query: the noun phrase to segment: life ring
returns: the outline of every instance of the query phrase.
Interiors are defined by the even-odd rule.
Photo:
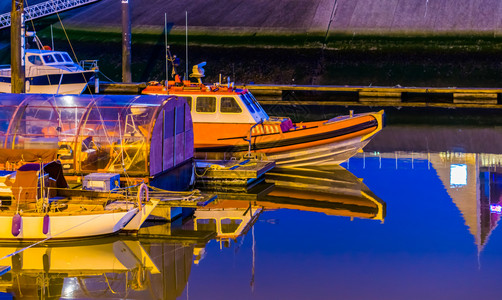
[[[144,183],[142,183],[139,188],[139,190],[137,196],[138,207],[142,208],[142,203],[146,203],[149,199],[149,193],[147,185]],[[142,197],[143,191],[145,193],[145,197],[143,200]]]

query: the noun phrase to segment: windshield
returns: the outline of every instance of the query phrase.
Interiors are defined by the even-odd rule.
[[[248,92],[244,94],[244,95],[248,101],[252,104],[256,111],[259,115],[260,118],[264,120],[268,120],[269,117],[268,116],[261,106],[251,93]]]
[[[44,55],[43,54],[43,59],[46,64],[54,63],[55,61],[54,57],[52,55],[48,54]]]
[[[246,95],[241,95],[241,98],[243,102],[246,106],[250,112],[250,113],[254,113],[255,111],[255,110],[253,106],[250,102],[248,98],[246,97],[244,96]]]
[[[67,62],[71,62],[73,63],[72,59],[70,57],[67,53],[62,53],[62,55],[65,61]]]
[[[57,62],[64,62],[64,60],[62,56],[60,55],[62,54],[56,53],[54,55],[55,59],[56,57]]]

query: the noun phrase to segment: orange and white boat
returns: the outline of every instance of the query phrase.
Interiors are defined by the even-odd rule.
[[[341,163],[360,151],[384,125],[384,111],[356,114],[352,114],[322,121],[294,123],[288,117],[269,117],[254,97],[248,90],[234,88],[232,84],[214,84],[210,86],[204,85],[200,79],[205,76],[203,68],[205,62],[194,66],[193,73],[189,76],[197,78],[197,83],[179,80],[169,81],[167,85],[152,83],[141,93],[154,95],[169,94],[185,97],[191,110],[193,122],[194,144],[197,158],[216,159],[225,159],[247,155],[265,154],[267,159],[275,161],[277,165],[292,167],[311,165],[332,165]]]

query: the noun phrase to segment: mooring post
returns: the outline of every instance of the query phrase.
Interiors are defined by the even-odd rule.
[[[124,83],[128,83],[132,82],[131,71],[131,30],[130,9],[129,2],[133,0],[122,0],[122,80]]]
[[[25,72],[24,49],[25,38],[24,21],[24,0],[12,0],[11,23],[11,93],[25,93]]]

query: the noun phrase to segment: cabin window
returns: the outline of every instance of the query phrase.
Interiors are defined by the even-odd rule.
[[[62,55],[63,57],[66,62],[70,62],[73,63],[72,59],[70,57],[67,53],[62,53]]]
[[[192,97],[188,96],[183,96],[186,100],[188,106],[191,112],[192,108]]]
[[[255,109],[258,113],[260,110],[260,108],[257,103],[256,99],[254,99],[254,98],[251,94],[247,93],[243,95],[246,97],[246,98],[251,104]]]
[[[49,55],[43,55],[43,59],[46,64],[55,63],[55,60],[53,56],[48,54]]]
[[[196,112],[208,113],[212,113],[216,112],[216,97],[212,97],[200,96],[202,97],[197,97],[196,106]]]
[[[244,103],[250,112],[250,113],[254,113],[255,111],[252,105],[247,98],[243,95],[241,95],[241,98]]]
[[[242,220],[240,219],[236,219],[224,218],[226,219],[221,219],[221,232],[224,233],[232,233],[236,232],[242,222]]]
[[[29,56],[28,59],[29,62],[35,65],[39,65],[37,66],[43,65],[43,63],[41,59],[38,55],[31,55],[33,56]]]
[[[222,97],[221,99],[221,103],[220,112],[225,113],[241,113],[242,111],[241,107],[239,105],[236,100],[232,97]]]
[[[62,56],[60,54],[56,53],[55,55],[54,53],[54,56],[58,63],[59,62],[64,62],[64,60]]]
[[[196,220],[197,224],[197,229],[200,230],[208,231],[217,232],[217,228],[216,221],[215,219],[198,219]]]

